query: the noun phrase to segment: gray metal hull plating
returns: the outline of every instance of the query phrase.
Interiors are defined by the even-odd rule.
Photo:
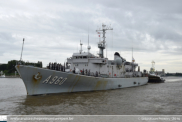
[[[50,94],[53,93],[78,92],[81,91],[86,91],[105,90],[114,89],[130,87],[139,86],[146,84],[147,84],[148,80],[148,77],[144,77],[124,78],[106,78],[89,76],[81,75],[70,73],[40,68],[28,66],[18,65],[17,64],[16,68],[20,75],[25,85],[27,91],[27,95]]]

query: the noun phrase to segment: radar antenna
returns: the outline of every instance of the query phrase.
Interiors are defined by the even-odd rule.
[[[96,30],[96,32],[97,32],[101,31],[103,35],[102,39],[103,37],[103,41],[99,42],[98,45],[99,50],[100,48],[98,55],[102,58],[104,58],[104,51],[102,50],[104,50],[106,46],[106,42],[105,39],[106,37],[105,36],[106,30],[112,30],[114,29],[110,27],[106,27],[106,25],[102,24],[102,29]]]

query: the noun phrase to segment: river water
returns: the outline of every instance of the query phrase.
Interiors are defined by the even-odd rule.
[[[181,115],[182,111],[182,77],[165,77],[166,80],[165,83],[154,84],[150,84],[138,87],[127,88],[114,90],[102,91],[87,92],[67,93],[56,94],[36,96],[27,96],[25,87],[23,81],[19,78],[0,78],[0,115]]]

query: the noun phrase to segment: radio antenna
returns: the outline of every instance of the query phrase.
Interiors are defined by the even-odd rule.
[[[89,45],[89,26],[88,28],[88,47]]]
[[[89,55],[89,51],[91,48],[91,46],[89,46],[89,25],[88,28],[88,48],[87,46],[88,51],[88,55]]]

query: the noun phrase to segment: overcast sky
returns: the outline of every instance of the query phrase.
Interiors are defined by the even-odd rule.
[[[77,52],[80,47],[79,45],[80,39],[83,43],[83,50],[87,53],[88,37],[88,31],[91,48],[91,53],[96,54],[99,50],[97,47],[97,43],[99,39],[96,29],[101,28],[102,23],[112,27],[113,31],[108,30],[106,34],[107,48],[107,56],[110,60],[114,58],[114,52],[119,52],[122,57],[126,58],[126,60],[131,61],[132,59],[132,46],[134,51],[133,53],[135,60],[140,66],[141,70],[145,69],[150,70],[152,59],[156,62],[155,67],[158,72],[165,68],[165,72],[182,72],[182,0],[103,0],[91,0],[89,1],[83,0],[17,0],[0,0],[0,63],[6,63],[11,60],[19,60],[20,58],[23,39],[24,37],[25,39],[24,49],[22,59],[25,61],[33,62],[42,61],[44,67],[50,62],[64,63],[68,57],[71,57],[73,53]]]

